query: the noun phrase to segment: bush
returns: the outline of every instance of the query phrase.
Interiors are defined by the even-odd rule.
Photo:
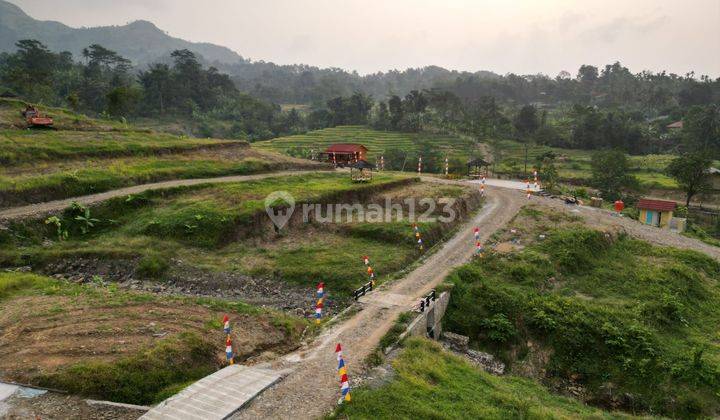
[[[169,268],[169,263],[165,257],[157,254],[148,254],[141,259],[136,270],[137,275],[146,278],[152,278],[156,279],[161,277]]]
[[[515,336],[516,332],[515,328],[511,322],[510,322],[505,314],[499,313],[489,318],[483,320],[479,323],[485,331],[487,338],[492,341],[498,343],[504,343],[510,341]]]

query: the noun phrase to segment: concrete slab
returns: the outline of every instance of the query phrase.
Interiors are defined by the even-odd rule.
[[[16,385],[8,384],[4,383],[0,383],[0,401],[3,401],[13,395],[20,387]]]
[[[174,396],[169,398],[147,412],[140,418],[149,420],[160,419],[198,420],[205,419],[224,419],[228,417],[264,390],[281,379],[282,374],[271,369],[238,365],[230,365],[196,382]]]

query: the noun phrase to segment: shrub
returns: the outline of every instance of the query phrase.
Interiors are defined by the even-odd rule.
[[[159,278],[166,272],[169,267],[169,263],[165,257],[157,254],[148,254],[141,259],[138,265],[136,272],[139,276],[147,278]]]
[[[489,318],[483,320],[479,323],[485,331],[487,338],[492,341],[498,343],[504,343],[509,341],[516,335],[516,329],[505,314],[499,313]]]

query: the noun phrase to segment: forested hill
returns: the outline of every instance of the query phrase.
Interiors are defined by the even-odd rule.
[[[242,57],[228,48],[208,43],[194,43],[170,36],[148,21],[136,21],[126,25],[86,28],[73,28],[54,21],[40,21],[29,16],[17,6],[4,0],[0,0],[0,52],[13,52],[17,41],[24,39],[37,39],[56,52],[69,51],[76,57],[80,57],[82,49],[92,44],[99,44],[117,52],[137,65],[147,64],[169,56],[172,50],[187,49],[203,57],[206,61],[232,64],[242,60]]]

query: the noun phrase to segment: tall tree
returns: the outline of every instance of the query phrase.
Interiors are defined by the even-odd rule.
[[[709,175],[709,170],[713,161],[707,154],[696,152],[694,153],[686,153],[679,156],[672,160],[666,169],[666,173],[675,179],[679,186],[686,193],[686,206],[689,206],[693,197],[708,191],[712,188]]]
[[[630,167],[629,162],[625,153],[618,150],[606,150],[593,153],[591,164],[591,184],[600,191],[603,198],[612,201],[622,197],[623,194],[637,190],[639,186],[639,182],[630,172]]]
[[[516,116],[514,122],[514,126],[524,144],[525,153],[524,164],[524,171],[526,177],[527,175],[528,155],[528,151],[532,136],[539,127],[539,122],[537,114],[537,109],[532,105],[525,105],[520,110]]]

